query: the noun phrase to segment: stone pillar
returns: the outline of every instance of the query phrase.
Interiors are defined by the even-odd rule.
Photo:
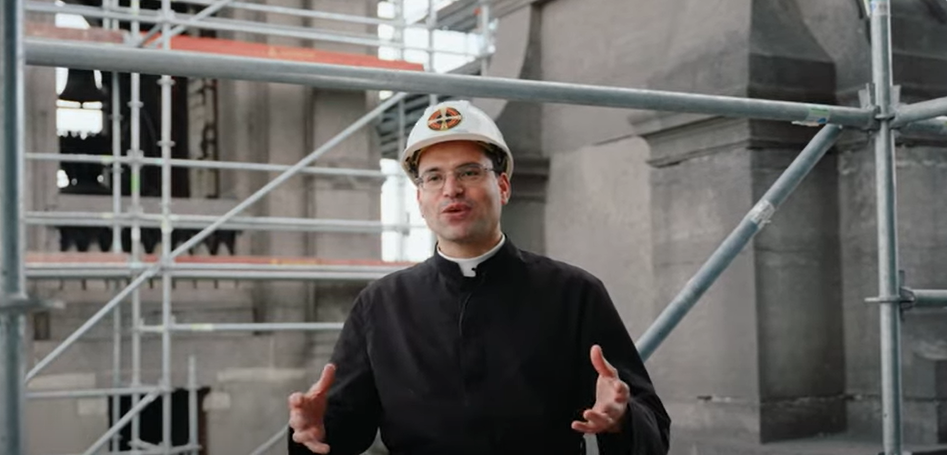
[[[24,77],[25,98],[24,145],[26,153],[59,153],[59,144],[57,130],[57,113],[56,70],[51,67],[26,66]],[[25,161],[25,174],[23,183],[25,211],[45,211],[53,204],[58,193],[57,178],[58,162],[30,160]],[[56,230],[45,226],[27,226],[24,231],[27,251],[41,251],[58,250]],[[48,14],[26,13],[28,24],[51,24],[54,18]]]
[[[261,82],[221,79],[219,83],[219,155],[221,160],[257,163],[267,163],[268,123],[268,112],[265,108],[269,98],[268,84]],[[268,181],[274,174],[255,171],[220,170],[220,197],[237,202],[247,198]],[[266,234],[258,231],[244,231],[237,237],[236,255],[266,254],[262,241]],[[226,8],[221,12],[234,19],[253,21],[264,21],[263,13]],[[217,34],[222,38],[248,42],[263,42],[261,35],[246,33],[221,33]],[[243,216],[261,216],[266,213],[262,201],[246,209]],[[243,283],[248,287],[253,287],[253,283]]]
[[[704,450],[692,438],[720,438],[760,443],[844,431],[844,371],[838,238],[836,157],[831,152],[820,162],[768,224],[740,254],[653,356],[649,366],[675,423],[677,452]],[[636,130],[648,141],[651,151],[651,205],[655,294],[655,315],[677,294],[817,131],[784,123],[710,116],[666,113],[634,116]],[[728,1],[727,14],[713,14],[712,24],[706,24],[706,12],[695,6],[675,18],[689,34],[668,51],[667,65],[652,76],[649,88],[834,104],[835,75],[832,60],[808,30],[794,1]]]
[[[549,161],[543,154],[542,139],[542,104],[498,99],[474,99],[473,103],[494,118],[514,156],[511,199],[503,211],[501,228],[518,247],[538,253],[546,252],[546,241],[544,217]],[[495,40],[496,52],[492,55],[486,72],[486,76],[516,78],[534,80],[542,79],[541,71],[540,14],[538,8],[527,3],[513,10],[495,9],[500,12]]]
[[[309,190],[311,197],[307,208],[309,217],[324,219],[362,220],[380,220],[382,180],[341,177],[320,177],[313,178]],[[316,93],[311,109],[315,121],[311,141],[318,146],[325,143],[362,116],[370,109],[365,93],[320,90]],[[309,255],[327,259],[381,259],[381,234],[324,233],[314,236],[309,247]],[[365,286],[364,282],[340,282],[317,282],[313,289],[314,308],[311,317],[321,321],[343,321],[359,291]],[[380,156],[377,150],[371,147],[371,129],[367,127],[355,133],[321,158],[317,165],[323,166],[377,169]],[[315,335],[309,361],[317,372],[331,355],[338,334],[334,332],[320,332]]]
[[[299,85],[225,81],[221,90],[221,122],[230,132],[221,127],[221,159],[292,165],[335,136],[370,109],[368,96],[362,91],[341,92],[327,91]],[[266,374],[281,379],[283,373],[271,367],[287,367],[292,374],[277,384],[271,380],[240,386],[218,382],[214,387],[234,397],[225,404],[229,411],[215,422],[215,430],[224,434],[237,426],[270,419],[269,414],[284,415],[267,405],[295,390],[305,390],[316,380],[335,343],[337,332],[278,332],[269,335],[270,347],[279,356],[266,364]],[[320,219],[380,220],[380,181],[342,177],[319,177],[298,173],[249,210],[247,215]],[[365,286],[364,282],[261,281],[241,285],[254,287],[254,321],[261,322],[343,321],[356,295]],[[380,234],[311,233],[273,230],[244,233],[244,254],[335,259],[367,259],[380,257]],[[314,162],[314,166],[378,169],[378,158],[370,147],[370,130],[366,127]],[[251,194],[279,173],[229,172],[222,175],[222,193],[240,200]],[[270,4],[290,7],[367,16],[373,3],[294,0],[271,0]],[[264,17],[268,23],[370,33],[366,26],[288,17],[274,14]],[[340,52],[369,52],[363,49],[331,43],[270,36],[266,44],[315,48]],[[263,441],[255,434],[238,442],[247,448]],[[265,20],[249,13],[238,10],[232,14],[244,19]],[[239,34],[232,39],[259,41],[259,35]],[[261,395],[265,400],[245,399],[238,404],[236,396]],[[246,409],[260,409],[259,416],[246,414]]]
[[[335,136],[370,109],[370,97],[364,91],[328,91],[300,85],[259,83],[242,81],[222,81],[221,86],[221,158],[228,160],[292,165]],[[288,180],[247,211],[246,215],[277,217],[364,220],[380,220],[380,181],[342,177],[315,177],[300,173]],[[273,281],[253,283],[256,321],[286,322],[311,320],[342,321],[353,299],[364,283],[315,283]],[[299,257],[304,256],[331,259],[362,259],[381,258],[380,234],[311,233],[273,230],[243,233],[238,249],[244,254]],[[371,148],[370,129],[366,126],[315,162],[314,166],[377,169],[379,157]],[[242,200],[278,175],[273,173],[224,171],[221,175],[222,196]],[[350,32],[371,33],[371,26],[252,13],[237,10],[231,13],[235,18],[287,25],[316,27]],[[290,7],[366,16],[373,12],[371,2],[310,2],[302,0],[272,0],[271,4]],[[266,42],[272,45],[310,47],[338,52],[369,53],[372,49],[322,41],[314,41],[272,36]],[[316,341],[317,351],[331,350],[336,333],[326,333],[326,343]],[[238,33],[224,38],[259,42],[260,36]],[[300,362],[313,362],[312,351],[301,350]]]

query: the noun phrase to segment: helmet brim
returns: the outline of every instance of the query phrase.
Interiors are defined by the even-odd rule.
[[[506,155],[506,165],[503,171],[508,177],[512,177],[513,167],[513,161],[511,153],[506,144],[499,143],[492,138],[486,135],[475,133],[466,133],[459,132],[448,134],[435,136],[419,141],[413,145],[411,149],[406,150],[401,164],[405,173],[409,175],[413,175],[413,169],[416,165],[420,157],[421,152],[425,149],[436,144],[454,141],[469,141],[486,143],[495,146]]]

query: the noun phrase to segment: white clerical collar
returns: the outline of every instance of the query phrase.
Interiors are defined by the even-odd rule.
[[[443,258],[458,264],[462,273],[466,277],[472,277],[476,276],[476,268],[478,265],[494,255],[501,247],[505,241],[505,234],[501,235],[501,239],[496,246],[482,255],[472,258],[454,258],[444,254],[437,248],[437,253]]]

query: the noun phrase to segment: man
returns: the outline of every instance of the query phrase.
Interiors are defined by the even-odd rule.
[[[411,132],[401,159],[405,171],[414,177],[421,213],[437,239],[436,254],[424,262],[371,283],[358,297],[342,331],[331,360],[309,392],[290,396],[289,454],[360,454],[371,445],[379,428],[386,447],[395,455],[532,454],[584,454],[584,434],[595,434],[601,454],[665,455],[668,450],[670,421],[634,345],[600,280],[578,268],[518,249],[500,228],[501,209],[511,198],[512,155],[492,119],[466,101],[449,101],[428,108]]]

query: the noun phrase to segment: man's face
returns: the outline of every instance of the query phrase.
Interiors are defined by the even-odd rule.
[[[492,171],[493,164],[479,144],[467,141],[452,141],[433,145],[422,153],[418,166],[418,176],[423,180],[417,190],[417,197],[421,212],[430,228],[442,242],[446,241],[461,244],[491,241],[498,234],[501,208],[510,198],[510,183],[507,175]]]

